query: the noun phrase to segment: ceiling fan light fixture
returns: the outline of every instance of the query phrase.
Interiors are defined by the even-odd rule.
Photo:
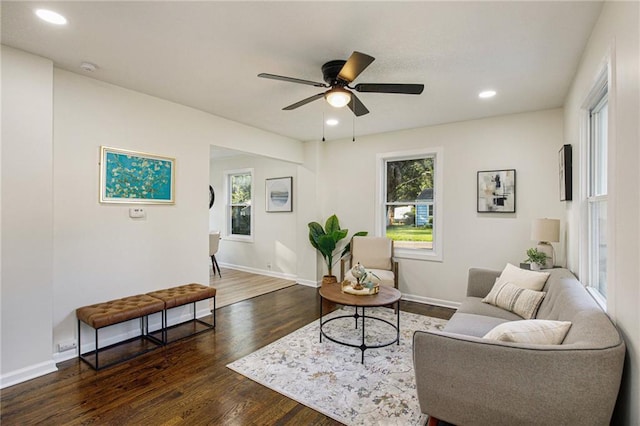
[[[347,61],[341,60],[333,60],[325,63],[322,67],[323,83],[273,74],[263,73],[258,74],[258,77],[318,87],[329,90],[313,95],[287,106],[281,109],[288,111],[296,109],[324,97],[329,104],[336,108],[342,108],[348,106],[355,116],[359,117],[369,113],[369,111],[357,96],[356,92],[383,93],[408,94],[417,95],[421,94],[424,88],[424,84],[360,83],[350,87],[350,84],[376,59],[361,52],[354,51]]]
[[[347,105],[351,102],[351,96],[350,92],[340,87],[336,87],[326,92],[325,98],[330,105],[336,108],[341,108]]]

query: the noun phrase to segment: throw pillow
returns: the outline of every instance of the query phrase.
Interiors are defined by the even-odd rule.
[[[508,263],[498,279],[498,282],[504,283],[509,282],[523,288],[536,291],[541,291],[543,288],[550,274],[549,272],[532,271],[523,269]]]
[[[569,330],[571,326],[571,322],[565,321],[537,320],[532,320],[512,321],[501,324],[495,327],[486,334],[483,338],[494,340],[508,342],[553,345],[561,344]]]
[[[526,319],[530,319],[534,317],[546,293],[525,289],[508,282],[502,283],[497,280],[492,289],[482,302],[496,306],[514,313]]]

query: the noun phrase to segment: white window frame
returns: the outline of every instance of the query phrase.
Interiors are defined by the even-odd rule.
[[[425,249],[412,249],[395,247],[394,256],[398,258],[443,262],[443,231],[444,227],[443,200],[443,183],[444,155],[442,147],[427,147],[422,149],[381,153],[376,155],[376,197],[375,230],[376,236],[386,236],[386,201],[385,197],[386,187],[386,161],[393,161],[417,159],[428,157],[434,157],[434,205],[432,234],[433,238],[433,246],[431,250]]]
[[[254,242],[254,232],[255,214],[254,210],[255,204],[253,201],[255,196],[255,189],[254,168],[247,168],[242,169],[228,170],[224,171],[225,185],[225,191],[226,195],[225,200],[225,219],[226,227],[225,232],[227,240],[247,242]],[[246,235],[232,234],[232,216],[231,212],[232,208],[231,199],[231,176],[240,175],[244,174],[249,174],[251,178],[251,197],[248,204],[251,206],[250,229],[250,235]]]
[[[582,226],[581,239],[580,272],[582,281],[598,304],[606,311],[612,299],[612,289],[613,275],[612,264],[614,245],[612,227],[613,213],[610,190],[612,183],[611,162],[614,142],[611,130],[613,123],[612,113],[613,109],[612,88],[612,65],[610,57],[606,58],[582,107],[581,160],[582,165],[581,182],[581,218]],[[593,130],[591,115],[593,110],[600,106],[604,97],[607,97],[608,110],[607,121],[607,159],[606,170],[607,188],[605,194],[593,194],[594,179],[592,174],[595,164],[591,155],[593,140]],[[606,204],[607,214],[606,233],[607,254],[606,265],[607,276],[606,283],[606,296],[600,292],[598,283],[593,283],[593,249],[591,240],[594,230],[591,225],[591,206],[604,201]]]

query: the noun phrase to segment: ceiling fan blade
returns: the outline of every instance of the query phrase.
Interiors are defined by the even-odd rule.
[[[259,73],[258,77],[271,79],[295,83],[309,85],[317,87],[330,87],[323,83],[289,77],[265,73]]]
[[[362,83],[356,85],[353,89],[359,92],[393,93],[404,94],[420,94],[423,92],[424,86],[423,84],[392,84]]]
[[[354,51],[347,61],[343,66],[338,75],[338,78],[349,83],[356,79],[358,75],[372,63],[375,59],[374,57],[364,54],[360,52]]]
[[[324,97],[324,92],[317,94],[288,106],[283,108],[283,110],[292,110],[304,105],[321,98]]]
[[[357,97],[354,93],[351,93],[351,100],[348,106],[357,117],[361,116],[369,113],[369,111],[364,105]]]

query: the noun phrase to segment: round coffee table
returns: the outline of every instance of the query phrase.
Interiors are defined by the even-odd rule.
[[[320,303],[320,343],[323,336],[332,341],[339,344],[359,348],[362,352],[361,363],[364,363],[364,353],[366,349],[386,347],[395,343],[399,344],[400,330],[399,332],[400,320],[400,305],[401,293],[396,288],[381,285],[379,288],[379,293],[372,295],[355,295],[341,292],[341,283],[325,284],[320,288],[319,293],[321,298]],[[362,332],[361,344],[358,345],[333,338],[325,333],[323,326],[328,323],[341,318],[354,318],[356,330],[358,326],[358,319],[362,318],[361,324]],[[381,344],[369,345],[365,344],[365,318],[383,322],[394,328],[396,332],[396,337],[393,341]],[[351,315],[342,315],[323,320],[323,299],[340,305],[351,306],[355,308],[355,314]],[[365,308],[387,306],[396,304],[396,324],[382,318],[365,315]],[[357,311],[361,307],[361,314]]]

